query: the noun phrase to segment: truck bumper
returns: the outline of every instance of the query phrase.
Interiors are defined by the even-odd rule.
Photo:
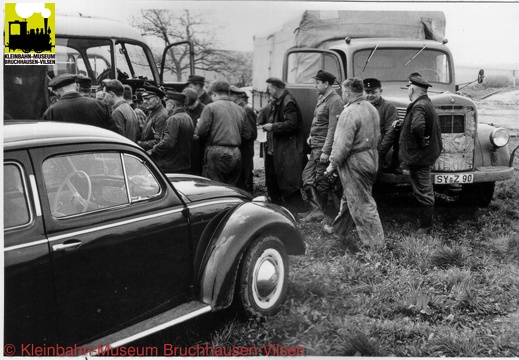
[[[479,167],[474,170],[476,171],[470,172],[474,175],[473,181],[474,183],[485,182],[491,182],[507,180],[513,178],[514,169],[513,167],[499,166],[489,166],[487,167]],[[383,173],[379,183],[394,184],[402,184],[406,183],[410,184],[410,178],[408,174],[404,174],[400,175],[389,173]],[[434,184],[434,175],[443,174],[447,173],[443,173],[431,172],[431,180]],[[458,172],[466,174],[469,172]]]

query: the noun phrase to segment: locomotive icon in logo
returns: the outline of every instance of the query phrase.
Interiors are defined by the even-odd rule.
[[[48,19],[43,17],[44,28],[28,29],[28,21],[15,21],[9,22],[9,39],[8,48],[11,50],[22,50],[25,54],[34,51],[39,54],[43,51],[51,51],[54,46],[51,40],[51,30],[48,26]],[[18,27],[19,31],[16,31],[14,35],[11,29]]]
[[[54,11],[55,7],[55,3],[5,3],[5,9],[6,19],[5,26],[5,46],[9,52],[37,53],[48,52],[54,53],[55,41],[54,29],[55,23]]]

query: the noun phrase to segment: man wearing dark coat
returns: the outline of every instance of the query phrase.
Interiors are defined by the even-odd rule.
[[[408,106],[405,118],[401,128],[399,156],[404,169],[409,169],[410,176],[413,193],[419,204],[419,216],[420,226],[416,233],[418,235],[429,234],[433,226],[434,204],[434,191],[431,179],[431,171],[442,150],[442,143],[439,117],[427,93],[428,87],[432,86],[418,73],[413,73],[409,76],[408,95],[411,102]]]
[[[270,78],[266,80],[272,100],[269,105],[269,115],[266,123],[262,127],[267,133],[267,139],[265,149],[265,175],[268,194],[272,202],[280,204],[294,200],[299,196],[302,185],[303,138],[303,128],[301,111],[294,97],[285,89],[286,85],[283,81],[277,78]]]
[[[49,81],[49,85],[60,98],[58,102],[49,107],[42,116],[43,120],[50,120],[76,123],[96,126],[110,130],[121,134],[122,132],[110,116],[110,110],[107,104],[91,98],[82,96],[78,91],[78,85],[76,82],[77,75],[73,74],[62,74],[55,77]]]
[[[197,75],[189,75],[187,83],[187,87],[192,89],[196,91],[199,100],[202,104],[206,105],[212,102],[213,101],[209,94],[204,90],[205,78],[201,76]]]
[[[257,126],[256,122],[257,118],[256,114],[247,104],[248,96],[246,92],[231,84],[231,99],[245,110],[246,114],[246,119],[244,125],[249,128],[250,135],[251,135],[249,139],[244,139],[240,148],[242,156],[242,169],[241,174],[240,187],[252,193],[253,191],[254,147],[254,143],[257,138]]]
[[[162,104],[162,99],[165,94],[159,88],[152,86],[145,87],[146,92],[142,94],[144,105],[148,114],[144,128],[142,132],[141,139],[137,144],[145,150],[149,150],[159,142],[163,130],[168,116],[166,109]]]
[[[184,111],[185,95],[177,92],[169,91],[166,94],[166,101],[171,104],[172,108],[170,117],[167,120],[160,138],[160,141],[149,150],[147,152],[157,163],[164,172],[174,173],[187,171],[191,165],[191,139],[193,138],[194,130],[193,122],[188,114]]]
[[[188,88],[183,89],[183,93],[186,97],[186,102],[185,106],[186,112],[191,118],[193,123],[195,129],[200,118],[201,114],[205,107],[205,105],[198,100],[197,94],[195,90]],[[201,176],[203,168],[203,161],[205,145],[202,139],[197,138],[193,138],[191,144],[191,168],[187,172],[187,173]]]

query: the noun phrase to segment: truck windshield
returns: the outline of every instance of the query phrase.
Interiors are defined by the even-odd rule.
[[[63,73],[67,73],[82,74],[89,77],[93,80],[93,84],[98,84],[104,79],[113,78],[112,74],[113,62],[112,52],[115,50],[115,60],[117,64],[117,79],[122,81],[130,79],[155,80],[152,71],[152,65],[150,64],[144,48],[138,44],[117,41],[114,48],[112,41],[108,39],[90,38],[56,38],[56,65],[50,65],[48,69],[50,78]]]
[[[407,82],[410,74],[414,72],[419,72],[424,78],[430,82],[447,84],[451,82],[450,69],[450,62],[447,54],[441,51],[428,49],[425,46],[420,48],[396,49],[397,48],[384,49],[379,47],[374,53],[372,48],[355,52],[353,60],[354,76],[362,78],[376,78],[384,82],[398,81],[399,82]],[[371,60],[367,61],[371,53],[372,55]]]

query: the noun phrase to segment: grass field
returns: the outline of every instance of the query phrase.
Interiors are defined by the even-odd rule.
[[[407,356],[506,357],[519,356],[519,232],[519,156],[516,156],[514,178],[497,184],[492,202],[487,208],[463,208],[439,199],[435,211],[435,224],[431,236],[414,237],[417,225],[410,195],[386,196],[379,200],[379,211],[389,248],[383,251],[359,250],[356,245],[359,240],[354,232],[350,243],[342,243],[321,231],[322,224],[315,223],[298,225],[308,241],[306,256],[290,257],[291,266],[288,299],[279,314],[263,321],[238,319],[232,311],[211,314],[145,340],[146,343],[171,343],[180,346],[194,345],[229,348],[239,346],[260,349],[277,345],[315,356]],[[511,150],[519,145],[519,137],[513,137],[510,143]],[[258,194],[263,193],[264,187],[257,188]]]

